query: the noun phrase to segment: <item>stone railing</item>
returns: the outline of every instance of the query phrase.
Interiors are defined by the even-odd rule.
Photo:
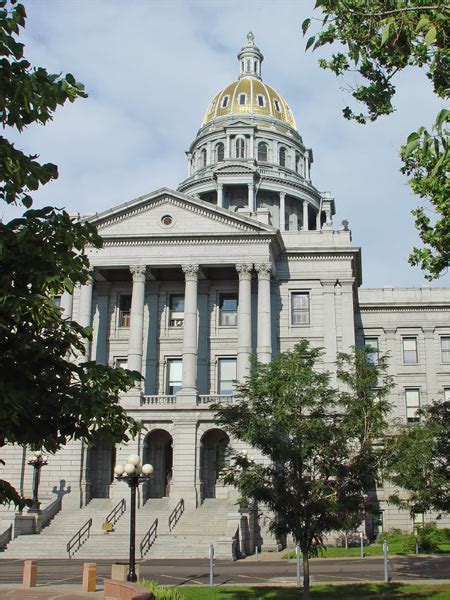
[[[41,514],[39,515],[38,520],[37,527],[39,531],[46,527],[60,511],[62,506],[62,496],[59,496],[42,510]]]
[[[197,405],[207,404],[214,403],[219,403],[230,404],[234,401],[234,396],[230,395],[213,395],[210,394],[206,395],[199,395],[197,399]]]
[[[141,405],[162,406],[168,406],[176,404],[176,396],[172,395],[143,395],[141,398]]]

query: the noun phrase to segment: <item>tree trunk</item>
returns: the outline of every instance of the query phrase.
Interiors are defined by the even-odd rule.
[[[310,584],[309,563],[309,559],[308,552],[303,551],[303,600],[310,600]]]

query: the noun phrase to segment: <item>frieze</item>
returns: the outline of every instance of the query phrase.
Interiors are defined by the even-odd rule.
[[[264,244],[268,244],[272,241],[270,237],[249,237],[239,238],[228,237],[226,238],[213,237],[207,238],[194,238],[190,237],[182,238],[174,238],[170,239],[166,238],[125,238],[111,239],[103,238],[103,248],[107,247],[126,246],[155,246],[178,245],[195,245],[210,244],[219,245],[242,244],[254,244],[259,245]]]
[[[336,254],[308,253],[295,255],[295,254],[284,255],[280,256],[279,260],[287,262],[292,261],[326,261],[330,260],[335,261],[346,261],[354,259],[355,255],[352,254],[348,255],[338,254],[339,250],[336,248]]]
[[[444,305],[432,306],[428,305],[400,306],[393,305],[381,306],[359,306],[357,311],[362,313],[377,312],[387,312],[385,313],[394,312],[399,312],[408,313],[420,311],[421,312],[450,312],[450,305]]]

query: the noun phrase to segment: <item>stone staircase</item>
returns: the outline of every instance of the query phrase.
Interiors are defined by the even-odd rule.
[[[92,517],[93,522],[91,531],[101,530],[101,526],[106,516],[113,509],[113,502],[109,499],[94,499],[86,506],[81,509],[76,509],[66,506],[53,520],[40,534],[32,535],[21,535],[9,543],[5,551],[1,554],[2,558],[68,558],[66,547],[71,537]]]

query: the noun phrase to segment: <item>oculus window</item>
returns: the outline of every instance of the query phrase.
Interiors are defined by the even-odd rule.
[[[308,292],[292,292],[291,297],[291,324],[295,326],[298,325],[308,325],[310,322],[310,297]]]
[[[171,295],[169,301],[169,327],[183,327],[184,319],[184,295]]]
[[[238,299],[237,294],[220,294],[219,299],[219,326],[237,326],[237,313]]]

